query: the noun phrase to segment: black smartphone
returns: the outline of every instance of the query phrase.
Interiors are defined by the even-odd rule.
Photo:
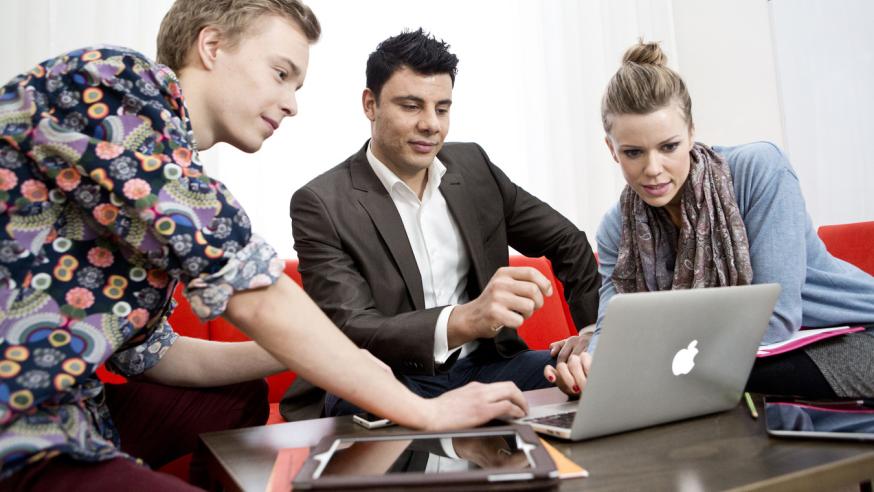
[[[874,399],[853,399],[813,400],[797,398],[775,397],[766,396],[764,410],[767,430],[769,434],[782,437],[795,437],[841,439],[874,441]]]
[[[393,422],[388,419],[380,417],[374,414],[368,412],[368,413],[353,414],[353,422],[368,429],[373,429],[395,425]]]

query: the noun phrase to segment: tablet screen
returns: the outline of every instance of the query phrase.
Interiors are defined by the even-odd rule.
[[[473,470],[499,470],[503,471],[528,470],[532,468],[531,458],[515,433],[481,436],[461,436],[442,438],[411,439],[407,438],[371,440],[361,441],[340,439],[336,441],[333,452],[319,475],[323,477],[424,473],[431,474],[458,472]]]
[[[766,399],[765,408],[766,421],[769,432],[781,435],[795,434],[814,437],[820,436],[824,437],[874,440],[874,400],[808,401],[803,400],[783,401]]]

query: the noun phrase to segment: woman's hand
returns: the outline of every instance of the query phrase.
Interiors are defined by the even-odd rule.
[[[555,384],[565,393],[571,396],[579,396],[585,388],[592,359],[590,353],[584,352],[578,354],[572,353],[565,362],[557,362],[556,367],[548,366],[544,367],[544,375],[546,379]]]

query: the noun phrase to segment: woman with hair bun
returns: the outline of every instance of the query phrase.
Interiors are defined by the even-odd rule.
[[[690,97],[681,76],[666,66],[667,59],[657,43],[640,43],[627,50],[622,64],[609,83],[602,101],[602,119],[608,148],[628,182],[618,202],[604,217],[596,237],[602,279],[598,326],[589,347],[589,355],[595,351],[606,306],[615,293],[727,286],[775,282],[783,288],[762,343],[775,343],[789,338],[801,328],[874,323],[874,277],[830,255],[817,235],[806,211],[798,179],[785,154],[772,143],[760,142],[732,147],[711,147],[695,141]],[[795,351],[757,360],[748,384],[749,391],[828,398],[874,396],[874,330],[869,330],[823,341]],[[591,358],[583,358],[584,370]]]

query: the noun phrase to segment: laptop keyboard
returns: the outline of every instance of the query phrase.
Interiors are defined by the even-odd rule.
[[[571,429],[573,422],[577,411],[569,411],[571,412],[562,413],[534,418],[529,418],[523,420],[527,422],[557,427]]]

